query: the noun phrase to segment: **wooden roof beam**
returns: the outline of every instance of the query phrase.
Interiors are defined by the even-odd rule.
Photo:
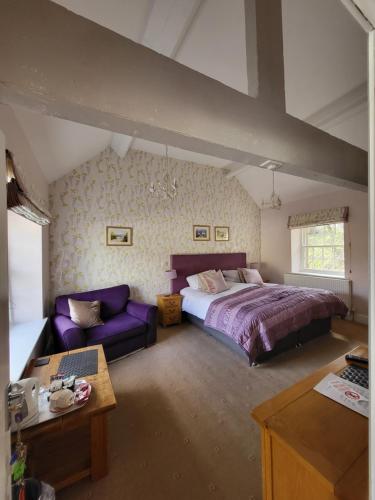
[[[0,0],[0,101],[6,103],[23,105],[44,113],[129,135],[139,136],[149,140],[227,159],[231,162],[259,165],[269,158],[282,163],[280,171],[341,186],[365,190],[367,183],[367,153],[287,114],[266,102],[243,94],[67,10],[47,0]]]

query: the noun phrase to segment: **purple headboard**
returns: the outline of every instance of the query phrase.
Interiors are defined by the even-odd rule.
[[[246,266],[246,253],[217,253],[213,254],[193,254],[171,255],[170,260],[171,269],[177,270],[177,278],[171,281],[171,289],[172,293],[179,293],[180,290],[188,286],[186,279],[187,276],[199,273],[211,269],[220,270],[218,269],[227,270],[247,267]]]

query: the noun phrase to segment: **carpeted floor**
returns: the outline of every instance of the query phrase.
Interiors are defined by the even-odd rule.
[[[327,336],[319,338],[307,344],[301,349],[294,349],[257,368],[249,368],[247,361],[192,325],[185,324],[171,328],[159,330],[157,344],[109,366],[118,405],[109,418],[109,457],[110,473],[106,478],[94,483],[87,479],[59,493],[58,499],[131,500],[261,500],[260,434],[257,427],[250,417],[250,409],[350,349],[353,344]]]

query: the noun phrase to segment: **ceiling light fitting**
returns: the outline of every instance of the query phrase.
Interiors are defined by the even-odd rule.
[[[279,170],[282,166],[283,164],[280,162],[273,160],[268,159],[259,165],[260,167],[265,168],[269,170]]]
[[[282,202],[279,196],[275,191],[275,182],[274,184],[275,169],[272,169],[272,192],[269,201],[266,201],[262,200],[262,204],[261,205],[263,209],[269,208],[272,209],[280,210],[282,205]]]
[[[168,154],[168,147],[166,144],[165,149],[165,161],[164,161],[166,173],[163,178],[162,182],[158,181],[155,183],[151,183],[149,188],[149,192],[154,196],[158,198],[166,200],[175,198],[177,194],[177,185],[175,177],[172,182],[168,172],[169,161]]]

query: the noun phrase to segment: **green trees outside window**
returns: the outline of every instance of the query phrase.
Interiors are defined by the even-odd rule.
[[[301,262],[304,271],[316,272],[340,274],[344,275],[345,271],[344,242],[344,223],[337,223],[318,226],[309,227],[301,229],[301,245],[302,249]]]

